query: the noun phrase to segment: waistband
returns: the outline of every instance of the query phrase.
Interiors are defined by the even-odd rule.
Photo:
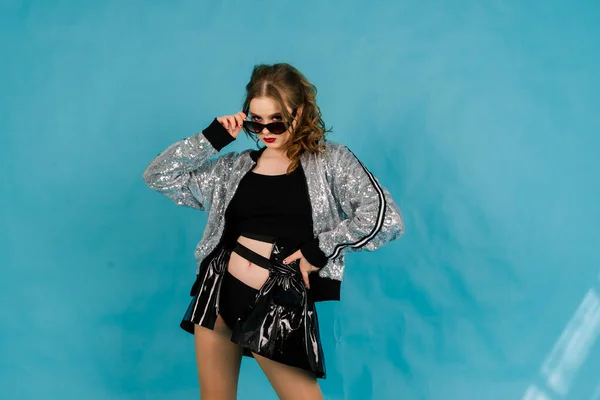
[[[273,244],[273,248],[269,259],[257,253],[240,243],[236,241],[231,250],[252,263],[271,272],[287,275],[299,273],[298,260],[295,260],[287,264],[283,264],[283,259],[288,255],[293,253],[297,247],[295,241],[290,241],[289,239],[272,237],[267,235],[248,233],[247,232],[240,234],[243,236],[265,242]]]
[[[237,242],[234,247],[232,251],[238,254],[242,257],[255,264],[261,267],[269,270],[272,269],[272,264],[271,260],[257,253],[238,242]]]

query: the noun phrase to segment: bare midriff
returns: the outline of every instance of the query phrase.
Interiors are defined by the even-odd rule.
[[[228,264],[228,269],[231,274],[239,280],[249,286],[259,290],[269,277],[269,271],[263,267],[257,265],[244,258],[235,252],[231,252],[230,258]],[[266,258],[269,258],[272,252],[273,244],[249,238],[240,235],[237,240],[242,245]]]

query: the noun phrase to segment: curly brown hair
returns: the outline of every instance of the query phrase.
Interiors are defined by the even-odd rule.
[[[302,112],[299,116],[295,127],[291,132],[290,140],[282,147],[290,161],[287,171],[288,174],[295,170],[300,162],[300,155],[306,151],[318,154],[325,151],[325,135],[332,130],[326,128],[322,118],[320,109],[316,102],[317,90],[315,86],[308,81],[304,75],[288,63],[278,63],[270,65],[262,64],[254,66],[250,80],[246,86],[246,95],[242,110],[248,116],[251,99],[259,97],[269,97],[280,105],[282,119],[291,123],[293,118],[287,109],[286,104],[293,110],[297,110],[302,106]],[[249,137],[255,141],[258,147],[258,138],[246,132]]]

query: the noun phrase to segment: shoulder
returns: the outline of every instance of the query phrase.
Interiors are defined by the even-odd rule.
[[[326,140],[325,145],[325,151],[318,156],[319,161],[318,162],[323,168],[327,180],[335,186],[340,179],[344,180],[354,174],[360,165],[360,162],[356,156],[347,145],[336,141]]]
[[[324,143],[327,150],[335,152],[335,151],[339,151],[345,149],[347,149],[347,146],[342,143],[335,141],[327,139]]]
[[[336,141],[326,140],[325,145],[325,151],[322,156],[327,163],[337,163],[344,160],[356,158],[354,154],[347,145]]]

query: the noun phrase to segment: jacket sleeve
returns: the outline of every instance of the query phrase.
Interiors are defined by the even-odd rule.
[[[237,155],[235,151],[210,159],[224,147],[236,139],[215,119],[208,127],[201,132],[179,141],[171,145],[156,157],[147,167],[143,173],[143,179],[150,188],[161,193],[179,205],[207,211],[210,207],[214,190],[221,183],[225,182],[230,172],[230,168]]]
[[[321,268],[326,264],[329,259],[334,258],[344,253],[364,250],[373,251],[398,238],[404,233],[403,219],[399,208],[392,198],[388,190],[380,184],[378,180],[363,164],[348,147],[340,145],[335,157],[331,160],[332,176],[332,190],[338,204],[346,218],[331,230],[320,233],[317,237],[301,246],[302,255],[314,266]]]

